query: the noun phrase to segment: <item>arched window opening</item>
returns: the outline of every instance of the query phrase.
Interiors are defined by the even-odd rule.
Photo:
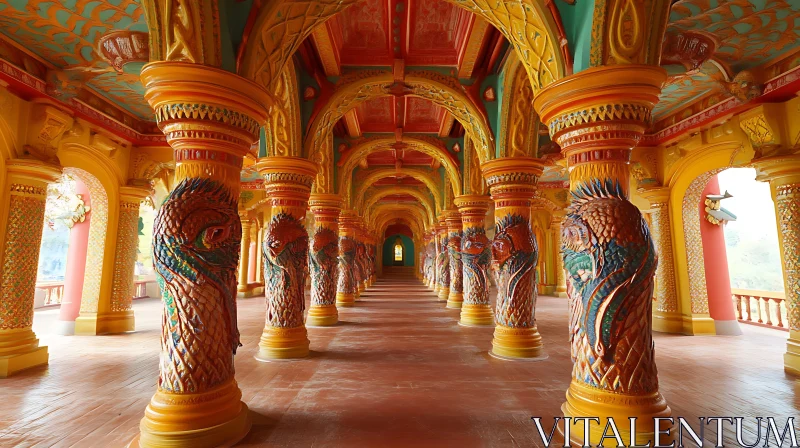
[[[404,260],[404,251],[401,239],[398,237],[396,240],[394,247],[394,261],[397,263],[402,263]]]

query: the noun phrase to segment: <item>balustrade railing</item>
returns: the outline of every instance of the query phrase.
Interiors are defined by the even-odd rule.
[[[739,289],[732,289],[732,298],[735,307],[738,320],[743,323],[773,328],[785,331],[789,331],[787,314],[788,310],[784,293],[779,292]]]
[[[58,281],[56,282],[40,282],[36,284],[36,289],[42,291],[43,300],[37,300],[35,308],[41,308],[60,305],[64,294],[64,281]],[[133,297],[134,301],[136,299],[148,298],[147,288],[148,284],[152,284],[156,283],[155,278],[143,278],[134,280],[135,287]]]
[[[43,291],[44,295],[43,301],[40,307],[53,306],[60,305],[64,291],[64,281],[60,282],[44,282],[36,284],[36,289],[39,289]]]

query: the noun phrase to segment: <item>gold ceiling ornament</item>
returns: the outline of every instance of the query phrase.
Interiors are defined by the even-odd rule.
[[[98,52],[119,74],[123,73],[125,65],[129,63],[149,61],[149,45],[147,33],[134,31],[121,30],[119,31],[113,31],[102,36],[98,42]]]

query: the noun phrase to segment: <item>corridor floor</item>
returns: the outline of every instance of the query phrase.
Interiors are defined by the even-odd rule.
[[[490,357],[492,330],[457,326],[458,311],[445,308],[430,291],[410,276],[396,275],[379,280],[352,309],[340,309],[341,324],[333,328],[309,328],[312,355],[305,360],[261,363],[254,359],[264,320],[264,298],[239,300],[239,319],[243,345],[236,357],[237,379],[254,419],[253,431],[237,446],[324,447],[542,446],[530,416],[558,416],[570,378],[566,299],[540,297],[536,317],[549,358],[538,362],[507,362]],[[0,381],[0,447],[123,447],[137,432],[138,422],[156,386],[161,304],[155,299],[135,302],[137,333],[98,337],[63,337],[48,333],[57,312],[37,312],[34,329],[51,352],[50,365]],[[786,332],[746,326],[742,337],[692,337],[655,335],[662,391],[676,416],[774,416],[784,423],[787,416],[798,415],[800,388],[781,370]]]

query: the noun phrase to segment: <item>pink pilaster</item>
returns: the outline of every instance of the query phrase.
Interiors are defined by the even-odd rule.
[[[60,310],[57,332],[61,334],[74,334],[75,321],[79,314],[85,273],[91,216],[91,211],[86,216],[84,221],[75,223],[70,231],[69,243],[67,256],[63,295]],[[85,206],[91,207],[91,199],[88,188],[81,180],[75,178],[76,188],[75,193],[82,196]]]

